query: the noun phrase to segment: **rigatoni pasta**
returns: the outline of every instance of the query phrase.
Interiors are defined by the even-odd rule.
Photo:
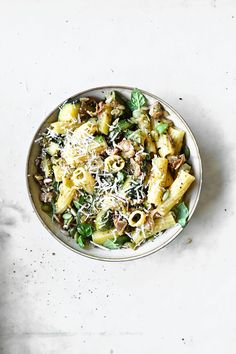
[[[132,227],[139,227],[145,223],[146,219],[146,213],[144,211],[140,210],[134,210],[129,216],[128,220],[128,224]]]
[[[183,196],[186,192],[195,179],[195,177],[189,173],[183,170],[181,170],[172,184],[169,189],[169,196],[167,200],[163,202],[158,205],[157,209],[160,214],[164,216],[165,215],[181,200]]]
[[[159,205],[161,203],[167,176],[168,164],[168,160],[165,158],[157,157],[155,156],[152,160],[152,166],[151,175],[149,181],[149,186],[148,191],[147,200],[149,204]]]
[[[71,203],[73,199],[75,194],[75,190],[74,185],[72,181],[66,178],[62,183],[60,187],[59,194],[58,198],[56,202],[56,214],[61,214],[68,208]]]
[[[129,102],[117,92],[113,91],[102,100],[84,97],[72,102],[65,102],[59,110],[57,121],[52,123],[39,140],[41,152],[36,161],[39,173],[34,176],[40,185],[42,208],[60,224],[66,234],[74,239],[80,247],[95,246],[112,249],[127,247],[135,249],[147,240],[154,238],[178,223],[184,227],[189,212],[183,200],[185,194],[195,179],[186,153],[185,132],[174,125],[164,107],[158,101],[150,107],[145,97],[138,89],[134,89]],[[181,220],[177,219],[181,213]]]

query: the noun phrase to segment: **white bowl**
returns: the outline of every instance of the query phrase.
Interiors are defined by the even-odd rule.
[[[34,142],[48,126],[52,122],[57,120],[58,113],[60,104],[44,121],[36,132],[30,147],[27,164],[27,185],[31,201],[37,215],[44,226],[57,240],[70,249],[78,254],[98,260],[109,261],[124,261],[137,259],[151,254],[159,250],[176,238],[183,229],[180,225],[176,224],[173,228],[167,230],[161,235],[152,240],[148,241],[135,250],[131,249],[126,249],[108,250],[102,249],[92,246],[88,249],[82,249],[75,243],[74,239],[66,236],[61,230],[59,225],[51,220],[49,216],[41,210],[41,203],[39,198],[40,192],[39,187],[33,176],[36,172],[35,159],[38,155],[40,150],[39,145]],[[202,165],[198,147],[195,139],[190,129],[182,117],[167,103],[153,94],[141,90],[150,104],[159,101],[170,114],[170,119],[174,122],[175,126],[186,132],[186,142],[190,150],[190,160],[196,180],[187,193],[185,199],[189,207],[189,222],[198,203],[202,181]],[[93,88],[79,93],[69,99],[70,100],[77,99],[81,97],[91,97],[104,98],[105,94],[112,90],[116,90],[126,97],[130,97],[133,88],[121,86],[105,86],[103,87]]]

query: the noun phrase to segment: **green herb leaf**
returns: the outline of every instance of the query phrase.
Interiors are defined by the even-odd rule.
[[[125,243],[130,241],[130,240],[129,236],[125,235],[123,236],[121,236],[116,239],[115,244],[119,246],[121,246]]]
[[[132,111],[137,110],[141,110],[139,109],[147,104],[147,101],[145,97],[141,92],[139,89],[136,88],[132,90],[131,95],[131,99],[129,103],[129,106]]]
[[[76,233],[77,229],[76,227],[72,227],[68,230],[70,237],[74,237]]]
[[[170,193],[169,189],[165,191],[163,195],[162,200],[165,201],[169,198]]]
[[[53,221],[54,217],[55,213],[56,215],[56,207],[54,202],[53,201],[50,203],[42,203],[41,208],[41,209],[49,215],[52,219]]]
[[[190,156],[190,150],[187,145],[185,145],[183,151],[184,154],[186,158],[186,160],[188,160]]]
[[[80,235],[86,237],[90,237],[92,234],[93,230],[91,225],[90,224],[82,223],[78,223],[77,226],[77,230],[79,234]]]
[[[103,246],[109,249],[117,249],[119,248],[127,242],[131,241],[130,240],[130,238],[126,235],[118,237],[115,241],[113,240],[109,240],[109,239],[104,242]]]
[[[85,196],[83,196],[81,195],[78,200],[74,200],[73,202],[74,206],[78,209],[80,209],[81,206],[86,203],[86,199]]]
[[[103,246],[109,249],[116,249],[120,247],[113,241],[108,239],[109,240],[106,240],[103,244]]]
[[[178,224],[179,223],[183,228],[186,225],[188,216],[189,216],[189,211],[187,207],[184,202],[183,202],[179,204],[174,208],[174,212],[176,216]]]
[[[131,140],[139,144],[141,144],[141,143],[143,139],[143,133],[141,129],[137,129],[139,130],[131,131],[129,129],[125,135],[126,138]]]
[[[126,179],[126,174],[123,172],[119,171],[117,174],[117,179],[118,183],[124,183],[125,177]]]
[[[157,133],[161,134],[165,133],[168,128],[168,124],[166,123],[158,123],[155,127],[155,129],[159,132]]]
[[[84,239],[82,235],[78,236],[76,241],[79,246],[79,247],[84,248],[85,246],[85,244]]]
[[[59,190],[60,184],[60,182],[58,182],[54,181],[53,183],[53,187],[56,192],[60,191]]]
[[[186,172],[190,173],[191,169],[192,169],[191,165],[190,165],[186,163],[185,163],[180,167],[179,171],[182,170],[186,171]]]
[[[107,209],[109,210],[103,210],[98,213],[95,220],[95,225],[97,230],[109,230],[114,225],[113,220],[113,213],[111,209]]]
[[[81,207],[81,203],[80,205],[79,201],[75,200],[73,202],[74,206],[78,209]]]
[[[123,119],[121,119],[114,128],[114,129],[111,130],[109,134],[110,139],[115,139],[119,138],[120,135],[126,130],[132,126],[132,123],[130,121]]]
[[[64,213],[62,216],[64,220],[68,220],[73,216],[69,213]]]
[[[94,140],[99,143],[101,143],[105,142],[105,140],[104,136],[100,135],[98,135],[94,137]]]

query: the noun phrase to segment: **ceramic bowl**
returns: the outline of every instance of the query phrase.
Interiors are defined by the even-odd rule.
[[[81,249],[72,238],[66,236],[61,230],[58,224],[52,221],[50,217],[41,209],[40,194],[39,186],[33,177],[36,172],[35,161],[40,149],[39,144],[34,142],[48,126],[57,119],[60,105],[51,112],[42,123],[34,136],[30,148],[27,163],[27,184],[30,198],[36,214],[46,229],[50,232],[52,236],[69,249],[81,255],[98,260],[109,261],[124,261],[137,259],[151,254],[159,250],[168,244],[178,236],[183,229],[178,223],[173,227],[165,231],[164,233],[153,240],[148,241],[135,250],[129,249],[107,250],[102,249],[92,246],[88,249]],[[160,98],[146,91],[142,91],[145,96],[151,104],[158,100],[170,114],[170,119],[174,122],[175,126],[186,132],[186,141],[191,153],[190,161],[193,169],[196,180],[187,193],[185,199],[189,207],[189,222],[198,203],[201,188],[202,178],[202,165],[198,147],[195,139],[190,129],[182,117],[167,103]],[[129,97],[133,88],[120,86],[105,86],[103,87],[93,88],[79,93],[69,99],[71,100],[86,96],[87,97],[91,96],[99,98],[103,98],[106,93],[112,90],[117,90],[122,93],[125,97]]]

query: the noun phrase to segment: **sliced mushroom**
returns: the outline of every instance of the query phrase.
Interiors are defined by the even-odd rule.
[[[114,224],[115,227],[118,233],[118,235],[122,235],[123,234],[125,229],[127,225],[127,221],[125,219],[121,219],[119,216],[115,216],[113,220]]]
[[[91,98],[83,97],[85,98],[81,98],[80,101],[79,115],[81,119],[86,118],[84,117],[96,116],[97,114],[97,107],[98,105],[96,100],[94,99],[96,98],[89,97]]]
[[[145,227],[145,228],[147,232],[151,232],[152,231],[154,227],[155,219],[159,218],[160,217],[161,217],[159,213],[158,214],[157,209],[155,209],[151,211],[148,216],[146,220]]]
[[[51,192],[45,192],[41,193],[40,197],[41,201],[45,203],[49,203],[51,202],[53,197],[53,193]]]
[[[175,170],[179,169],[184,163],[185,163],[186,159],[184,154],[180,154],[182,155],[174,156],[169,156],[168,159],[170,167],[171,167]]]
[[[135,154],[135,150],[133,145],[131,141],[124,138],[121,142],[117,144],[117,146],[122,152],[122,156],[125,158],[130,158],[134,156]]]
[[[130,158],[131,169],[134,175],[134,177],[139,177],[141,174],[141,166],[132,158]]]

